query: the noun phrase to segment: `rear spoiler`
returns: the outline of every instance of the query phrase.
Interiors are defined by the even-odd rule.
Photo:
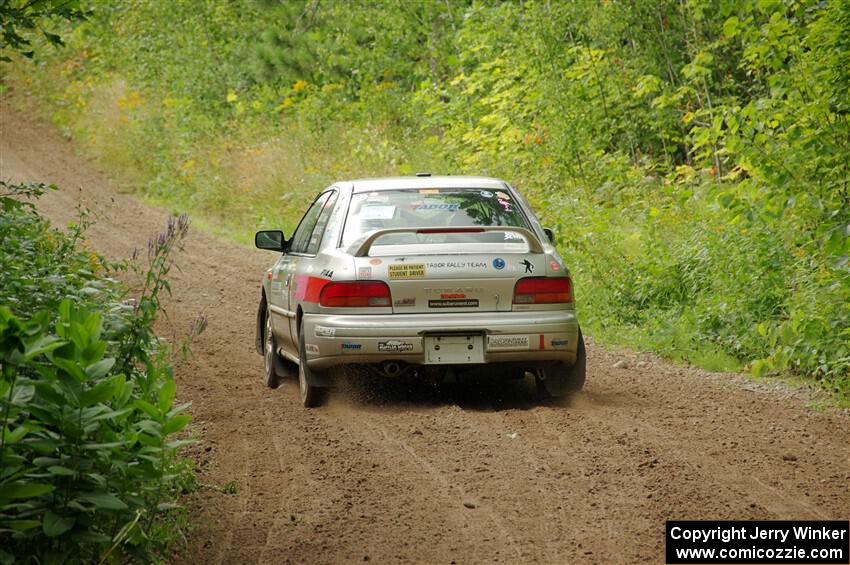
[[[429,234],[470,233],[501,232],[509,232],[521,235],[526,241],[529,247],[529,252],[539,254],[544,253],[544,249],[540,241],[533,232],[526,228],[511,226],[482,226],[478,227],[425,227],[421,228],[413,227],[379,229],[370,232],[352,244],[348,249],[348,253],[356,257],[366,257],[375,241],[380,237],[390,234],[404,233]]]

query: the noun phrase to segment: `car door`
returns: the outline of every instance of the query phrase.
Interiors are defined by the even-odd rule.
[[[337,191],[332,189],[324,192],[315,200],[297,228],[281,267],[286,273],[284,289],[287,295],[287,304],[288,315],[285,344],[283,347],[294,355],[298,355],[298,331],[296,314],[299,306],[306,298],[310,279],[324,268],[316,264],[316,258],[329,217],[337,198]]]
[[[292,237],[288,243],[286,252],[282,255],[272,269],[269,300],[273,331],[278,341],[278,346],[291,355],[297,356],[297,335],[294,341],[291,330],[292,325],[289,321],[295,319],[298,306],[291,303],[291,288],[299,261],[307,247],[309,243],[309,239],[315,227],[323,207],[331,193],[326,191],[319,195],[302,218]]]

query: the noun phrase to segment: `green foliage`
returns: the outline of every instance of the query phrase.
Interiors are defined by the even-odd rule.
[[[630,2],[467,1],[281,2],[258,0],[248,3],[93,2],[94,16],[70,37],[71,48],[53,56],[32,85],[48,88],[54,119],[106,164],[121,169],[131,185],[158,200],[204,213],[209,224],[245,242],[255,226],[293,228],[310,195],[336,178],[433,171],[501,176],[515,182],[558,233],[560,248],[575,274],[584,323],[601,336],[629,336],[629,343],[716,367],[750,365],[757,374],[791,372],[816,378],[833,391],[849,394],[850,257],[850,3],[845,0],[637,0]]]
[[[66,235],[51,229],[49,223],[35,212],[34,205],[29,199],[36,198],[48,190],[56,190],[55,186],[41,184],[15,185],[0,180],[0,241],[0,270],[3,274],[3,283],[0,287],[0,302],[18,314],[27,316],[36,311],[55,306],[65,297],[79,304],[92,302],[115,289],[114,281],[105,275],[109,264],[102,257],[84,248],[82,234],[87,221],[87,213],[80,211],[78,221],[71,225]]]
[[[122,300],[121,288],[105,279],[102,258],[79,250],[83,239],[82,225],[73,226],[69,233],[52,230],[31,203],[20,198],[41,195],[45,185],[4,185],[0,199],[4,212],[0,219],[0,264],[3,268],[0,314],[0,543],[0,561],[53,563],[133,559],[148,561],[161,557],[180,532],[161,527],[164,521],[175,525],[182,511],[176,501],[193,472],[175,454],[188,441],[173,438],[190,422],[185,405],[174,405],[175,387],[166,352],[158,346],[152,328],[158,313],[160,292],[168,290],[169,255],[185,234],[188,224],[185,217],[171,220],[163,233],[150,239],[147,268],[138,268],[145,282],[139,298],[131,303]]]
[[[3,0],[0,4],[0,61],[11,61],[6,53],[10,51],[19,53],[30,59],[33,55],[31,40],[26,36],[34,32],[39,32],[46,41],[55,46],[63,45],[62,38],[57,34],[46,30],[45,26],[48,21],[56,19],[70,21],[84,20],[87,12],[81,8],[79,0]]]

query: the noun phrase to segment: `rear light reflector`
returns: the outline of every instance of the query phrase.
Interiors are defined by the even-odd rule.
[[[567,303],[573,301],[573,297],[571,279],[566,277],[551,278],[540,277],[536,278],[523,278],[516,282],[514,293],[513,304],[538,304]]]
[[[325,285],[320,294],[320,305],[324,307],[389,307],[391,303],[391,297],[389,288],[386,283],[379,281],[361,281],[356,282],[336,282]]]

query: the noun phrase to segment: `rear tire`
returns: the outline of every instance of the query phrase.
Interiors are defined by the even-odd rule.
[[[542,363],[538,368],[536,381],[539,393],[544,397],[553,398],[560,398],[579,391],[583,388],[586,378],[586,351],[582,333],[579,329],[575,364],[569,365],[558,361]]]
[[[310,384],[312,372],[307,363],[303,328],[299,326],[299,361],[298,374],[300,398],[302,405],[306,408],[311,408],[320,406],[323,402],[325,398],[325,389]]]

